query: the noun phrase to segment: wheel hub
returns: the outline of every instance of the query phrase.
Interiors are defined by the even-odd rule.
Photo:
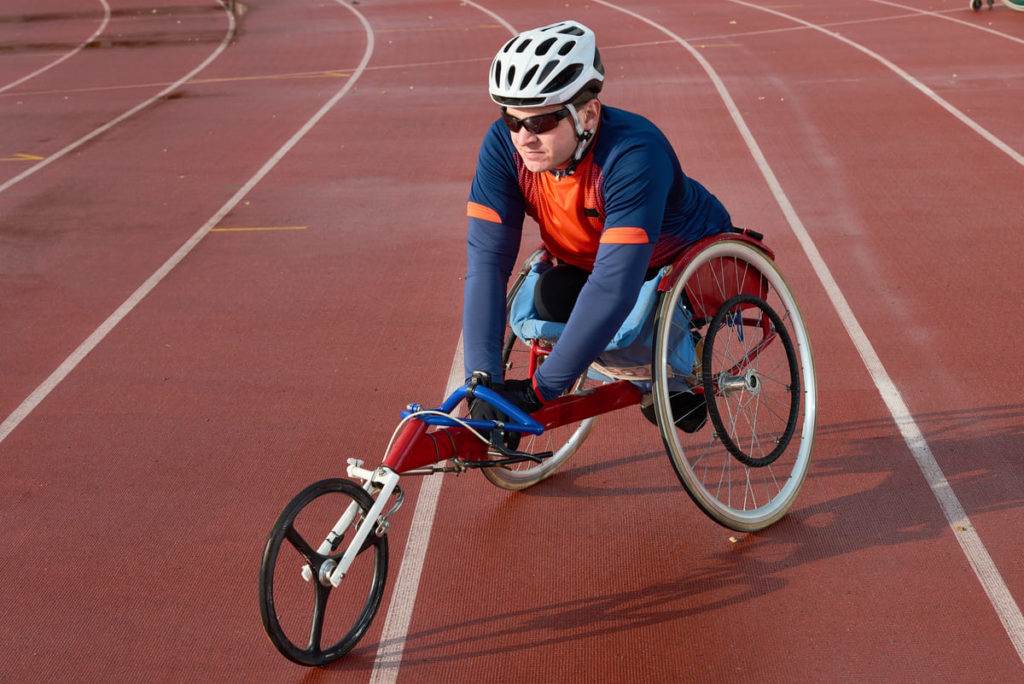
[[[337,563],[333,560],[327,559],[320,566],[318,574],[318,580],[322,586],[332,586],[331,580],[331,576],[334,570],[337,566]]]
[[[759,393],[761,386],[759,374],[755,371],[751,369],[740,375],[732,375],[727,373],[723,373],[719,375],[718,383],[719,393],[722,397],[742,391],[755,395]]]

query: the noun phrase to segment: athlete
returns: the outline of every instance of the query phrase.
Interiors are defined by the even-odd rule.
[[[569,388],[608,345],[636,302],[641,286],[696,239],[731,229],[731,218],[721,203],[699,183],[685,175],[669,142],[654,124],[638,115],[603,105],[598,98],[605,75],[593,32],[577,22],[567,21],[520,33],[501,48],[491,64],[489,94],[502,113],[485,134],[468,202],[467,270],[463,312],[465,369],[468,378],[475,370],[489,373],[495,389],[530,414]],[[524,219],[528,215],[538,223],[543,243],[559,264],[541,275],[534,296],[540,317],[567,325],[533,380],[503,380],[501,356],[505,322],[507,284],[518,255]],[[686,392],[672,398],[673,414],[680,429],[696,432],[706,420],[703,395]],[[504,415],[481,401],[470,404],[472,417],[504,421]],[[656,423],[652,404],[642,405],[644,416]]]

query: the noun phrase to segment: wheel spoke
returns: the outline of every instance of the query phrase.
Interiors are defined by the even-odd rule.
[[[285,537],[310,565],[320,566],[317,560],[319,555],[305,540],[295,529],[293,523],[289,523],[285,531]]]
[[[321,654],[321,644],[323,629],[323,624],[326,611],[327,600],[330,593],[330,586],[325,586],[318,581],[315,581],[315,601],[309,640],[307,647],[308,652],[315,656]]]

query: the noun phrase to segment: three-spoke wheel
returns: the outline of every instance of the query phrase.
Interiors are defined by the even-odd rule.
[[[339,658],[350,650],[366,632],[381,602],[387,573],[388,549],[386,536],[372,532],[338,586],[331,585],[330,575],[347,549],[349,541],[373,504],[371,496],[355,483],[342,479],[328,479],[310,485],[291,501],[276,521],[265,545],[259,572],[259,603],[264,628],[271,641],[286,658],[303,665],[319,666]]]
[[[812,356],[806,328],[788,285],[770,257],[748,242],[728,238],[711,244],[690,261],[659,302],[654,355],[654,403],[662,437],[675,471],[691,498],[705,513],[724,526],[740,531],[756,531],[775,523],[790,509],[806,477],[813,443],[816,409],[816,387]],[[677,393],[704,394],[710,424],[690,433],[678,426],[688,424],[684,416],[673,415],[673,408],[700,406],[700,401],[673,401]],[[696,340],[693,366],[688,366],[685,339]]]

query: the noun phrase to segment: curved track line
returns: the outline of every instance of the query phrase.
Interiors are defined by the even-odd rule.
[[[728,0],[732,3],[771,14],[802,25],[825,34],[848,45],[874,59],[901,77],[911,85],[1008,156],[1019,165],[1024,166],[1024,155],[1018,152],[958,109],[910,74],[883,56],[856,42],[828,29],[777,10],[761,6],[741,0]]]
[[[821,255],[785,193],[722,80],[707,60],[682,38],[645,17],[602,0],[594,0],[599,4],[612,8],[641,20],[669,36],[687,50],[699,63],[712,81],[770,188],[863,361],[906,443],[947,519],[948,523],[1020,657],[1024,661],[1024,619],[1018,606],[935,458],[895,384],[890,377]],[[763,9],[738,0],[729,0],[738,4]]]
[[[443,479],[439,473],[425,478],[417,497],[413,518],[382,632],[370,678],[371,684],[392,684],[396,682],[419,585]],[[461,330],[444,395],[447,396],[464,383],[462,335]],[[516,35],[516,29],[496,13],[470,0],[461,0],[461,4],[469,5],[493,18],[512,34]]]
[[[500,16],[494,12],[470,0],[462,0],[461,4],[469,5],[493,18],[509,31],[513,36],[517,34],[517,30]]]
[[[886,0],[869,0],[879,4],[912,11],[918,15],[924,15],[934,17],[969,27],[973,29],[986,32],[1017,43],[1024,44],[1024,39],[1018,38],[997,30],[982,26],[960,19],[947,16],[942,13],[919,9]]]
[[[47,65],[19,79],[4,86],[0,87],[0,94],[27,81],[72,57],[97,38],[105,29],[110,20],[111,12],[110,8],[106,0],[100,0],[104,10],[104,15],[101,24],[91,36],[71,51]]]
[[[4,441],[9,435],[77,366],[196,246],[277,164],[327,113],[353,86],[365,68],[374,47],[373,32],[362,14],[342,0],[335,1],[355,14],[363,25],[367,38],[367,46],[361,62],[345,86],[314,114],[212,217],[120,306],[39,386],[0,425],[0,444]]]
[[[198,66],[183,77],[144,102],[129,110],[83,137],[77,140],[51,155],[0,185],[0,195],[14,185],[61,158],[139,112],[173,91],[205,68],[217,58],[227,47],[235,35],[236,23],[234,15],[223,0],[217,0],[224,10],[229,20],[229,25],[227,33],[217,49]],[[0,441],[4,433],[0,432]]]

